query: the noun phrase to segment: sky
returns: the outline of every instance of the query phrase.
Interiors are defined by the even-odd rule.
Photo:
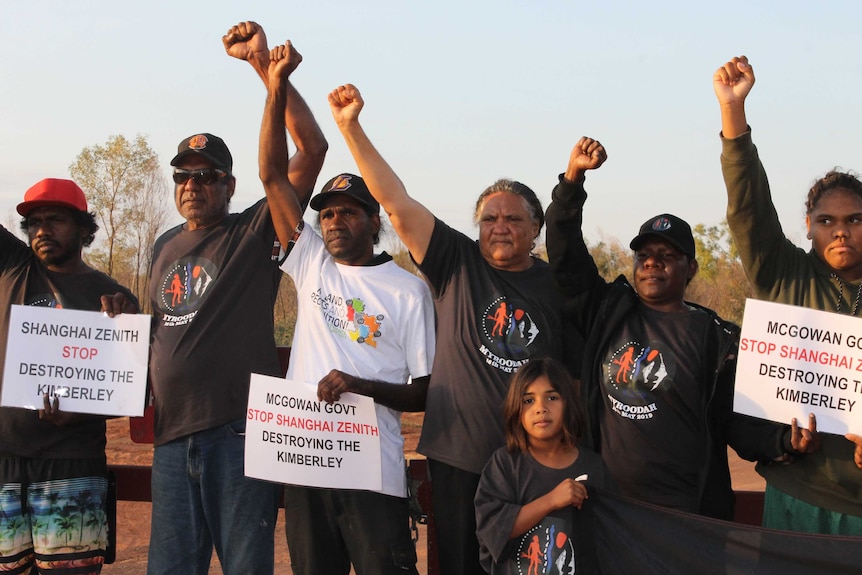
[[[758,79],[746,106],[753,135],[770,179],[777,209],[788,237],[806,247],[803,204],[810,184],[834,166],[862,171],[862,141],[859,137],[862,36],[854,23],[862,21],[862,2],[653,1],[501,0],[449,1],[202,1],[0,0],[0,127],[0,223],[18,225],[15,207],[28,187],[44,177],[69,177],[68,168],[83,148],[104,143],[110,135],[145,136],[158,155],[167,180],[179,140],[204,130],[223,137],[234,155],[237,190],[230,208],[241,211],[264,194],[257,175],[257,142],[266,89],[248,64],[226,56],[220,38],[235,23],[251,19],[264,26],[271,47],[289,38],[304,57],[291,80],[309,104],[331,147],[316,188],[334,174],[357,169],[332,119],[325,96],[340,84],[355,83],[367,103],[360,119],[373,142],[403,180],[409,193],[450,225],[476,238],[471,218],[476,196],[498,178],[509,177],[531,186],[546,206],[558,174],[564,171],[571,147],[584,134],[603,142],[610,158],[601,169],[588,175],[584,230],[589,241],[619,239],[627,244],[643,220],[668,211],[694,224],[717,225],[724,217],[726,198],[720,170],[719,111],[710,81],[714,70],[735,55],[748,54]],[[180,222],[171,202],[172,225]]]

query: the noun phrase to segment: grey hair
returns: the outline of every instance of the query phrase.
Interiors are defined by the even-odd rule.
[[[538,224],[540,232],[544,224],[544,212],[540,201],[533,190],[520,182],[508,179],[499,179],[481,193],[477,200],[473,216],[474,224],[478,225],[481,212],[487,200],[491,195],[502,192],[506,193],[510,193],[521,197],[530,216],[533,221]]]

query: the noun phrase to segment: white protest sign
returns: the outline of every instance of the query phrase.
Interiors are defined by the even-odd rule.
[[[380,438],[376,413],[372,399],[350,393],[342,395],[339,401],[331,404],[317,400],[317,385],[256,374],[252,374],[248,402],[245,447],[245,476],[282,483],[316,487],[357,489],[378,491],[382,488]]]
[[[60,397],[60,409],[69,412],[121,416],[139,416],[143,414],[145,401],[151,316],[139,314],[120,314],[112,318],[100,312],[13,305],[11,310],[0,406],[34,409],[43,408],[43,394]]]
[[[734,406],[736,412],[789,424],[793,416],[806,428],[809,413],[816,414],[818,430],[842,435],[848,432],[862,433],[862,319],[813,309],[748,299],[745,308],[736,375]]]

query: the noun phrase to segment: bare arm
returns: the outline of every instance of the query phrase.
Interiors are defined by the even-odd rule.
[[[289,165],[286,133],[281,121],[281,112],[285,107],[288,96],[287,79],[292,70],[299,64],[301,57],[288,41],[285,45],[274,48],[270,57],[268,91],[260,133],[259,148],[259,174],[265,190],[276,232],[284,245],[291,238],[295,229],[301,220],[303,210],[296,192],[287,175]]]
[[[360,124],[358,118],[364,103],[359,92],[353,85],[348,84],[339,87],[331,92],[328,99],[333,116],[370,191],[387,213],[396,232],[416,262],[421,263],[424,259],[434,227],[434,216],[426,207],[408,195],[403,183],[373,145]]]
[[[288,178],[296,191],[302,208],[306,207],[313,191],[313,187],[323,165],[328,144],[320,128],[303,98],[288,80],[286,84],[287,98],[283,108],[284,124],[297,148],[287,167]],[[269,76],[270,55],[265,34],[261,26],[254,22],[248,21],[233,26],[222,39],[226,52],[231,56],[249,63],[268,88]]]
[[[753,69],[749,64],[746,56],[739,56],[732,59],[715,71],[713,78],[713,84],[715,93],[720,105],[722,122],[722,133],[726,139],[733,139],[748,131],[748,126],[744,107],[745,101],[754,84],[755,80]]]
[[[288,171],[288,178],[296,191],[303,211],[307,206],[314,189],[315,183],[323,165],[328,146],[327,142],[320,128],[306,103],[294,86],[288,81],[286,85],[288,98],[284,118],[286,128],[297,149],[290,159]]]
[[[401,383],[397,384],[364,379],[350,375],[338,370],[331,370],[318,384],[318,399],[328,403],[332,403],[339,400],[342,393],[350,392],[372,398],[375,402],[395,410],[407,412],[413,412],[424,411],[427,392],[430,376],[413,379],[409,385]]]

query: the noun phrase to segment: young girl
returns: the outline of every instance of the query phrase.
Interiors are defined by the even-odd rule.
[[[862,182],[850,172],[831,171],[811,188],[806,205],[806,225],[812,249],[807,251],[793,245],[784,235],[772,202],[768,180],[753,143],[745,112],[745,101],[754,83],[754,73],[745,56],[731,59],[714,73],[713,82],[722,117],[722,167],[728,195],[727,219],[747,275],[758,298],[821,310],[859,316],[862,297]],[[862,535],[862,470],[862,439],[857,435],[842,436],[823,433],[821,450],[806,455],[792,465],[758,465],[757,469],[767,481],[763,525],[770,528],[845,535]],[[816,445],[815,422],[811,417],[808,429],[798,433],[792,449],[804,452]]]
[[[574,383],[561,363],[545,358],[531,360],[512,377],[504,406],[504,426],[508,445],[496,451],[483,470],[475,498],[477,530],[483,567],[492,574],[598,573],[591,514],[589,510],[587,485],[607,488],[609,481],[604,464],[597,454],[578,445],[585,423],[574,399]]]

